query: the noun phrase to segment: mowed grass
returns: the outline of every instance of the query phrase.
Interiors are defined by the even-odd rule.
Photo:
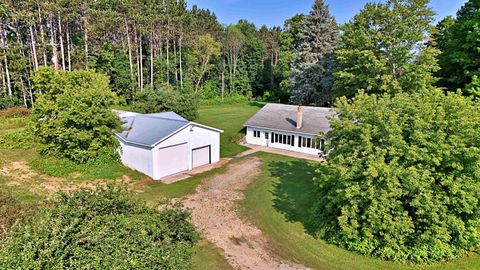
[[[66,159],[41,156],[35,148],[26,150],[18,149],[5,149],[0,146],[0,167],[7,165],[12,162],[26,162],[32,170],[48,176],[59,177],[74,184],[99,180],[115,180],[127,175],[132,182],[141,181],[146,185],[145,191],[138,193],[139,197],[151,204],[166,198],[179,198],[194,192],[195,188],[210,176],[222,172],[225,168],[215,169],[176,183],[168,185],[155,181],[144,181],[146,177],[140,173],[129,169],[119,163],[110,161],[91,164],[77,164]],[[211,106],[201,108],[199,118],[197,122],[225,130],[221,137],[222,157],[229,157],[241,152],[247,148],[236,144],[235,140],[242,136],[243,123],[262,107],[260,103]],[[223,256],[221,251],[208,241],[202,240],[195,245],[193,259],[194,269],[232,269]],[[46,197],[46,193],[31,188],[42,179],[32,179],[19,185],[11,185],[11,179],[0,175],[0,188],[9,192],[18,199],[31,202],[38,202]],[[28,122],[26,117],[0,118],[0,135],[10,132],[17,131],[25,127]]]
[[[416,266],[389,262],[367,256],[360,255],[329,244],[322,240],[314,238],[311,233],[313,229],[310,225],[309,211],[315,201],[312,179],[315,174],[316,163],[265,153],[257,153],[264,161],[261,170],[261,174],[256,181],[249,185],[245,192],[246,197],[239,207],[245,217],[262,230],[275,251],[283,258],[309,267],[313,269],[421,269],[429,270],[434,269],[466,269],[471,270],[480,269],[480,256],[476,254],[470,254],[463,258],[451,262],[425,266]]]
[[[264,103],[252,102],[247,104],[230,104],[226,105],[204,106],[199,109],[199,117],[195,120],[196,122],[224,130],[224,132],[221,136],[221,157],[231,157],[243,151],[247,150],[247,148],[238,144],[236,142],[244,136],[244,129],[243,124],[261,108],[263,107]]]

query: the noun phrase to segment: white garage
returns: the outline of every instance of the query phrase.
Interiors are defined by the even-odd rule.
[[[213,163],[218,162],[220,158],[220,134],[224,131],[186,120],[173,112],[169,112],[153,114],[140,114],[129,112],[116,111],[124,123],[122,132],[115,133],[120,143],[120,153],[122,162],[127,166],[133,169],[143,173],[155,180],[160,180],[164,177],[187,170]]]

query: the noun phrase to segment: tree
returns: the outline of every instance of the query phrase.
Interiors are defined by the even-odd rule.
[[[155,113],[172,111],[189,120],[194,120],[198,115],[198,102],[197,95],[192,93],[175,91],[167,89],[158,92],[147,88],[145,91],[137,93],[135,97],[135,102],[131,105],[131,109],[139,113]]]
[[[226,30],[225,37],[224,50],[225,50],[224,54],[226,55],[229,74],[230,93],[236,92],[234,87],[235,83],[235,76],[237,72],[238,62],[240,52],[244,44],[245,40],[245,36],[239,28],[235,26],[229,26]]]
[[[116,158],[117,140],[114,136],[114,130],[120,127],[120,120],[111,109],[118,101],[117,96],[110,90],[108,78],[104,75],[98,74],[90,70],[77,70],[70,72],[59,71],[55,72],[48,68],[41,68],[35,75],[33,79],[34,87],[40,94],[32,114],[32,121],[33,131],[41,145],[41,153],[51,155],[65,157],[77,162],[87,162],[101,157]]]
[[[294,64],[292,68],[290,81],[292,92],[291,102],[299,104],[313,104],[322,105],[331,101],[331,89],[333,81],[332,71],[333,65],[333,53],[339,42],[339,30],[334,17],[330,14],[328,5],[325,4],[323,0],[316,0],[309,15],[304,18],[302,26],[298,34],[298,43],[295,48]]]
[[[148,207],[123,188],[110,185],[106,187],[99,186],[95,189],[83,189],[68,193],[61,193],[51,206],[30,219],[26,224],[15,227],[0,253],[0,269],[51,269],[55,268],[78,269],[191,269],[192,245],[199,237],[190,221],[190,213],[182,209],[177,205],[162,205],[162,211]]]
[[[220,56],[221,50],[221,44],[213,39],[210,34],[206,34],[199,37],[193,49],[192,54],[196,64],[193,70],[194,79],[195,83],[195,93],[198,93],[199,86],[201,81],[206,73],[211,69],[211,64],[210,62],[212,57]]]
[[[456,19],[454,21],[448,18],[440,22],[437,27],[439,33],[437,37],[438,44],[437,46],[442,52],[439,57],[439,63],[441,67],[439,74],[440,78],[439,85],[453,91],[465,88],[466,85],[472,82],[473,76],[479,75],[480,63],[480,53],[478,49],[480,45],[479,36],[480,38],[480,29],[477,27],[480,22],[480,15],[478,11],[480,8],[480,2],[475,0],[470,0],[458,11]]]
[[[478,103],[460,93],[444,94],[440,89],[407,93],[368,95],[362,91],[350,102],[344,97],[337,102],[335,109],[338,116],[331,120],[332,130],[323,137],[327,141],[326,150],[329,154],[326,163],[320,165],[315,183],[318,196],[314,220],[318,223],[318,234],[331,242],[354,251],[396,261],[411,261],[417,263],[427,263],[460,257],[466,251],[480,251],[480,132],[480,108]]]
[[[389,0],[384,3],[367,3],[363,9],[354,18],[343,27],[342,46],[337,50],[336,55],[338,66],[334,74],[336,78],[334,85],[335,96],[343,96],[352,97],[360,88],[369,93],[381,93],[385,92],[396,93],[403,91],[416,91],[431,85],[436,81],[432,73],[438,70],[436,58],[438,50],[426,45],[427,35],[430,28],[430,24],[433,20],[433,12],[428,6],[428,0]]]

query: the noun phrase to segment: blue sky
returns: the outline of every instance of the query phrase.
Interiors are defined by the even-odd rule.
[[[187,0],[190,7],[194,4],[201,8],[208,8],[216,14],[220,22],[224,24],[234,23],[241,19],[247,19],[259,26],[263,25],[272,26],[277,25],[282,26],[285,19],[289,18],[298,13],[308,13],[312,5],[314,0]],[[330,6],[331,12],[336,16],[338,23],[344,23],[353,17],[363,6],[367,2],[372,2],[365,0],[325,0]],[[456,11],[468,0],[431,0],[430,5],[437,14],[436,19],[438,20],[449,15],[455,15]]]

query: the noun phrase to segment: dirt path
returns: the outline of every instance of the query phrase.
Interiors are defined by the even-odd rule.
[[[205,237],[224,251],[228,261],[235,269],[308,269],[300,265],[284,261],[275,256],[262,233],[259,229],[240,218],[236,209],[236,203],[244,197],[242,191],[259,173],[259,168],[262,163],[261,158],[249,158],[243,161],[229,165],[225,173],[215,175],[198,188],[196,193],[186,197],[184,201],[185,205],[193,210],[192,217],[193,221]]]

